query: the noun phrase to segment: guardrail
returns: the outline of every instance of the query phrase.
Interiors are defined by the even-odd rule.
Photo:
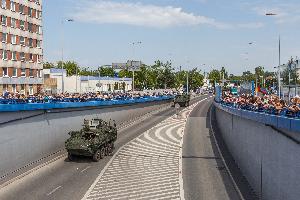
[[[111,106],[112,105],[121,105],[139,103],[144,103],[149,102],[166,100],[170,100],[174,98],[173,96],[161,96],[157,97],[137,98],[130,99],[118,100],[106,100],[98,101],[76,102],[68,102],[46,103],[36,103],[14,104],[0,104],[0,112],[12,112],[23,111],[42,110],[46,110],[59,109],[70,108],[91,107]]]
[[[265,113],[255,112],[237,108],[235,108],[228,106],[215,102],[215,106],[222,110],[234,115],[251,120],[268,125],[272,126],[276,128],[283,129],[294,132],[300,132],[300,119],[293,118],[277,115],[273,115]]]

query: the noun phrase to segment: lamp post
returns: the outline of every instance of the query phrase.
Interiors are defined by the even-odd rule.
[[[279,33],[278,47],[278,51],[279,55],[278,60],[279,61],[278,68],[277,76],[278,80],[278,85],[277,83],[278,91],[278,96],[281,97],[281,90],[280,77],[280,73],[281,57],[281,38]],[[278,14],[274,13],[273,13],[269,12],[271,13],[267,13],[264,15],[269,16],[275,16]]]
[[[140,41],[137,42],[132,42],[132,54],[133,52],[132,59],[133,62],[135,55],[135,48],[134,50],[135,46],[136,45],[140,44],[141,46],[142,42]],[[136,70],[132,69],[133,74],[132,85],[132,89],[133,93],[135,89],[135,83],[134,85],[135,79],[135,71]],[[134,67],[132,65],[132,61],[131,63],[131,67]]]
[[[62,89],[62,93],[64,93],[64,80],[63,71],[64,55],[64,23],[67,22],[74,22],[74,20],[72,19],[66,19],[61,21],[62,39],[62,43],[61,58],[61,74],[62,78],[61,81],[62,87],[61,85]],[[76,90],[77,92],[77,89]]]

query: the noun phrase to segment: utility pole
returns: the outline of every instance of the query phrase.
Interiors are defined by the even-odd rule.
[[[278,71],[277,75],[278,73],[278,95],[280,99],[281,95],[281,86],[280,82],[281,80],[280,79],[281,75],[280,71],[281,59],[281,39],[279,34],[279,60]]]
[[[142,42],[140,41],[136,42],[132,42],[132,55],[133,53],[132,57],[131,66],[129,67],[133,68],[133,65],[132,64],[134,60],[135,54],[135,49],[134,48],[136,44],[142,44]],[[132,82],[133,80],[132,85],[132,90],[134,93],[135,87],[135,69],[132,69],[133,75],[133,77]]]
[[[77,81],[78,77],[78,66],[76,66],[76,94],[78,92],[77,89],[78,88],[77,83],[78,79]]]
[[[189,71],[187,71],[187,81],[186,79],[187,83],[186,81],[187,87],[186,86],[187,89],[187,94],[189,94]]]
[[[64,93],[64,78],[63,73],[64,57],[64,23],[65,21],[68,22],[74,22],[74,20],[72,19],[66,19],[66,20],[62,20],[61,23],[62,39],[61,43],[62,41],[61,57],[61,79],[62,77],[61,82],[62,86],[60,87],[62,87],[62,91],[60,92]]]

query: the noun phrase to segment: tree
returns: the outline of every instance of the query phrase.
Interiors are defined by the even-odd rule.
[[[249,82],[257,80],[256,79],[255,74],[253,74],[249,71],[244,71],[246,72],[243,72],[241,79],[243,82]]]
[[[204,85],[203,84],[204,75],[201,74],[200,71],[197,70],[197,68],[195,68],[190,71],[189,72],[189,89],[194,90],[194,91],[198,88]]]
[[[99,74],[99,71],[101,76],[114,77],[116,72],[115,71],[112,67],[106,67],[102,66],[97,69],[99,70],[94,71],[94,73]]]
[[[215,83],[220,81],[220,71],[215,69],[214,69],[209,73],[208,77],[211,83],[215,86]]]
[[[172,67],[170,62],[168,61],[165,63],[163,63],[159,61],[156,61],[160,63],[161,67],[161,72],[158,77],[158,84],[160,88],[173,88],[175,85],[175,76],[173,72],[175,70]]]
[[[93,74],[91,70],[90,71],[89,67],[84,67],[80,69],[79,75],[84,76],[91,76]]]
[[[264,67],[260,66],[259,66],[255,68],[255,76],[257,83],[257,84],[262,86],[263,84],[263,80],[265,76],[264,75]]]
[[[67,76],[72,76],[77,74],[75,73],[79,73],[80,69],[77,63],[73,61],[69,61],[65,62],[63,66],[67,73]]]
[[[287,67],[282,71],[281,75],[283,78],[283,84],[285,85],[289,85],[289,82],[291,85],[295,85],[296,83],[296,79],[298,84],[299,82],[299,78],[297,73],[296,70],[289,67]],[[289,73],[290,75],[290,82],[289,79]]]
[[[223,79],[223,75],[224,75],[224,79],[228,79],[228,73],[225,68],[226,67],[222,67],[220,71],[221,78],[219,79]]]
[[[53,63],[47,62],[43,64],[43,69],[48,69],[55,68],[55,65]]]

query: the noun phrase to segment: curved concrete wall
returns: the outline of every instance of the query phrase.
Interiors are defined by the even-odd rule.
[[[21,120],[14,120],[8,123],[4,123],[0,125],[0,177],[24,166],[31,162],[36,161],[52,153],[56,152],[64,147],[64,142],[69,136],[67,133],[72,130],[76,130],[80,129],[84,118],[100,117],[106,120],[113,119],[119,124],[135,118],[162,107],[169,105],[169,101],[163,101],[161,102],[154,102],[142,104],[129,105],[121,107],[110,107],[98,109],[82,110],[67,110],[58,110],[54,113],[50,113],[35,111],[22,112],[18,113],[19,117],[14,113],[0,113],[0,121],[6,121],[9,119],[28,117]]]
[[[264,199],[277,200],[298,200],[300,196],[300,146],[298,141],[300,133],[292,132],[288,130],[283,130],[277,129],[254,120],[247,119],[229,112],[220,105],[215,103],[216,120],[224,140],[230,152],[234,158],[237,164],[245,176],[256,193]]]

